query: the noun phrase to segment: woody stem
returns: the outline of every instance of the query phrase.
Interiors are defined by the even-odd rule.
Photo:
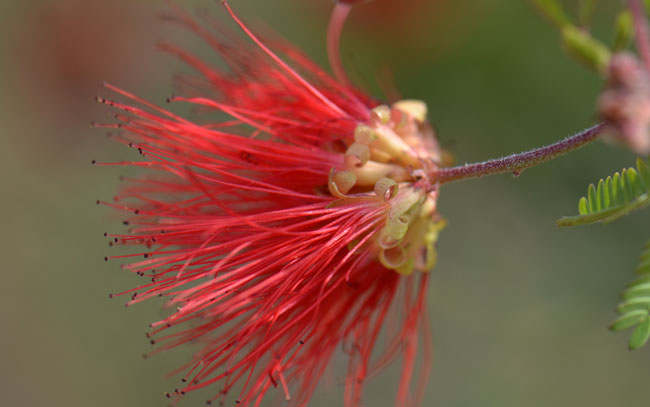
[[[601,123],[553,144],[525,152],[483,162],[438,169],[430,178],[442,184],[465,179],[476,178],[484,176],[510,172],[517,175],[523,170],[551,160],[583,146],[597,139],[601,134],[604,127],[604,123]]]

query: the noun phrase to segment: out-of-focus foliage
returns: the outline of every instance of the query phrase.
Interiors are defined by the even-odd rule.
[[[635,273],[641,275],[629,284],[622,294],[623,301],[618,306],[616,310],[621,315],[611,324],[610,329],[614,331],[619,331],[635,327],[629,340],[629,347],[632,351],[645,345],[650,337],[650,242],[648,242],[644,251],[641,256],[640,261]]]
[[[610,223],[634,211],[650,205],[650,170],[646,161],[637,158],[637,169],[628,168],[599,181],[597,185],[589,184],[587,195],[579,200],[578,207],[579,214],[575,216],[563,217],[556,222],[560,226],[574,226],[598,223]],[[574,25],[566,14],[560,0],[533,0],[540,10],[556,25],[561,29],[563,36],[563,44],[567,52],[588,68],[604,76],[610,71],[610,61],[615,62],[611,55],[627,48],[635,34],[635,28],[631,9],[623,9],[618,13],[614,27],[614,37],[611,48],[594,38],[588,29],[589,18],[585,17],[592,14],[595,2],[587,0],[579,2],[580,25]],[[629,349],[639,349],[650,339],[650,318],[647,313],[650,308],[650,281],[645,274],[650,273],[650,251],[646,250],[642,256],[641,263],[636,271],[643,275],[631,284],[623,293],[623,302],[616,309],[620,315],[609,328],[614,331],[619,331],[636,326],[629,340]],[[644,130],[636,140],[645,140],[648,132]],[[644,0],[646,12],[650,11],[650,1]],[[615,110],[620,111],[625,108],[617,101]],[[630,104],[637,106],[642,102],[634,98]],[[643,93],[647,90],[641,86],[637,93]]]
[[[600,75],[604,75],[608,66],[612,51],[619,50],[626,46],[632,33],[629,15],[626,11],[622,11],[617,21],[614,41],[612,47],[597,39],[588,29],[595,9],[595,0],[582,0],[578,2],[578,12],[577,21],[570,17],[559,0],[531,0],[547,19],[557,26],[561,33],[562,44],[567,53],[582,65]]]

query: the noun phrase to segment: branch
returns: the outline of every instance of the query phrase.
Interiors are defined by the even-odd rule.
[[[432,180],[436,181],[442,184],[463,179],[476,178],[488,175],[510,172],[517,175],[525,169],[535,166],[563,155],[595,140],[599,137],[605,125],[601,123],[553,144],[518,154],[513,154],[508,156],[479,163],[467,164],[460,166],[439,169],[432,174]]]

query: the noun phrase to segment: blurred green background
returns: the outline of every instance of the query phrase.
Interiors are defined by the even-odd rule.
[[[166,6],[160,0],[48,0],[3,0],[0,4],[0,155],[1,212],[0,255],[3,263],[0,286],[0,392],[3,406],[98,407],[143,407],[168,405],[162,393],[176,388],[178,381],[163,377],[189,355],[188,349],[144,360],[139,356],[150,347],[144,335],[148,324],[162,315],[156,300],[126,310],[120,301],[109,301],[107,293],[136,285],[138,278],[103,260],[108,251],[102,232],[120,230],[119,217],[94,201],[110,198],[116,189],[121,169],[91,167],[90,160],[117,161],[133,153],[105,138],[103,131],[89,128],[90,121],[106,119],[105,109],[92,101],[104,79],[160,103],[173,91],[169,78],[182,66],[153,50],[155,40],[166,38],[208,55],[205,45],[155,18]],[[633,163],[633,155],[621,149],[598,143],[554,162],[526,171],[518,180],[506,175],[446,186],[441,194],[440,209],[450,223],[439,241],[440,262],[433,273],[430,301],[436,360],[426,396],[426,406],[645,406],[649,405],[650,347],[633,353],[626,351],[627,336],[607,332],[621,287],[629,280],[645,239],[650,238],[648,213],[638,213],[606,227],[559,229],[553,223],[560,215],[573,214],[587,184]],[[352,77],[379,97],[375,77],[388,66],[403,96],[426,100],[443,145],[454,153],[459,163],[481,160],[549,143],[594,124],[593,108],[601,83],[566,57],[558,46],[557,35],[525,0],[380,0],[356,7],[343,35],[343,57]],[[299,46],[321,64],[325,64],[324,36],[331,0],[231,0],[233,6],[251,25],[266,24]],[[392,406],[398,378],[398,363],[367,385],[366,406]],[[311,406],[341,406],[344,369],[339,360],[313,399]],[[603,38],[611,38],[611,20],[620,1],[601,1],[594,25]],[[224,10],[212,0],[177,0],[183,7],[223,17]],[[182,405],[203,405],[204,395],[186,400]]]

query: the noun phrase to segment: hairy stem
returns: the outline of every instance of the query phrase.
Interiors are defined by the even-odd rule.
[[[634,20],[636,45],[639,53],[641,56],[645,65],[646,69],[650,70],[650,30],[648,26],[648,22],[645,15],[645,8],[641,0],[629,0],[629,8]]]
[[[439,169],[432,175],[432,179],[442,184],[464,179],[476,178],[488,175],[510,172],[518,175],[523,170],[551,160],[571,151],[575,150],[586,144],[596,140],[600,135],[605,125],[601,123],[553,144],[518,154],[514,154],[500,158],[479,163],[467,164],[460,166]]]

